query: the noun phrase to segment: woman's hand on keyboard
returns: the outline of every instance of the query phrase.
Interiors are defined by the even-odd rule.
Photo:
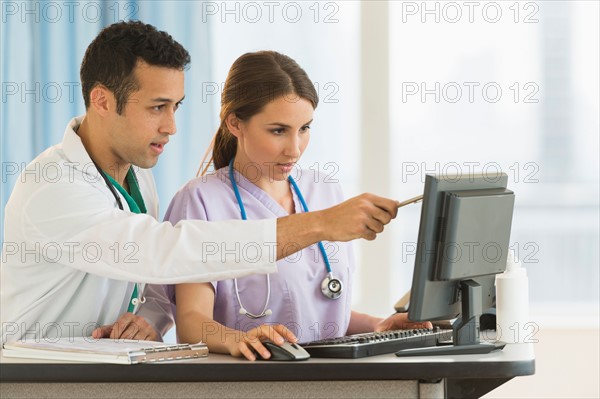
[[[408,313],[396,313],[379,322],[376,326],[374,331],[378,332],[390,330],[409,329],[429,329],[433,328],[432,323],[428,321],[426,322],[413,322],[408,319]]]

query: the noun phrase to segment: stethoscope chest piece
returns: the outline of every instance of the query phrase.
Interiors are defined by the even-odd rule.
[[[334,278],[330,272],[322,282],[321,286],[321,290],[323,294],[327,297],[331,299],[337,299],[341,296],[342,292],[342,287],[343,289],[342,282],[338,279]]]

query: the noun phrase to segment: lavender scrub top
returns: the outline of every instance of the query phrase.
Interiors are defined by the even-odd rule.
[[[240,306],[237,299],[233,280],[213,282],[215,293],[214,319],[225,326],[245,332],[262,324],[283,324],[292,330],[301,342],[344,336],[349,324],[351,309],[352,276],[355,266],[351,243],[324,241],[325,247],[334,277],[342,281],[343,291],[339,299],[328,299],[321,293],[321,283],[326,275],[326,268],[317,244],[277,261],[278,272],[270,275],[271,293],[268,309],[272,309],[272,314],[258,319],[253,319],[239,313]],[[164,218],[174,224],[185,219],[198,219],[212,221],[241,219],[241,213],[229,177],[227,166],[210,175],[190,180],[173,198]],[[311,170],[296,170],[292,173],[310,211],[325,209],[344,201],[339,184],[327,180],[327,176]],[[264,191],[236,171],[233,172],[249,220],[285,217],[288,213]],[[260,314],[264,308],[267,295],[267,279],[265,275],[253,275],[238,279],[239,296],[243,305],[252,314]],[[290,185],[296,213],[302,213],[303,209],[296,193]],[[250,249],[237,251],[241,259],[251,259],[256,255]],[[167,288],[171,301],[175,302],[174,287]]]

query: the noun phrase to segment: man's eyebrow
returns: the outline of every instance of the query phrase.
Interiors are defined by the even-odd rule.
[[[153,102],[175,102],[175,100],[168,98],[158,97],[160,98],[156,98],[150,100]],[[178,101],[177,101],[178,103],[183,101],[185,99],[185,95]]]

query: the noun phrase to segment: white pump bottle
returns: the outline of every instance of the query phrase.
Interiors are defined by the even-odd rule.
[[[528,279],[526,271],[518,260],[511,251],[508,255],[506,272],[496,275],[496,298],[497,330],[497,340],[509,343],[525,343],[531,334],[529,315],[529,298]]]

